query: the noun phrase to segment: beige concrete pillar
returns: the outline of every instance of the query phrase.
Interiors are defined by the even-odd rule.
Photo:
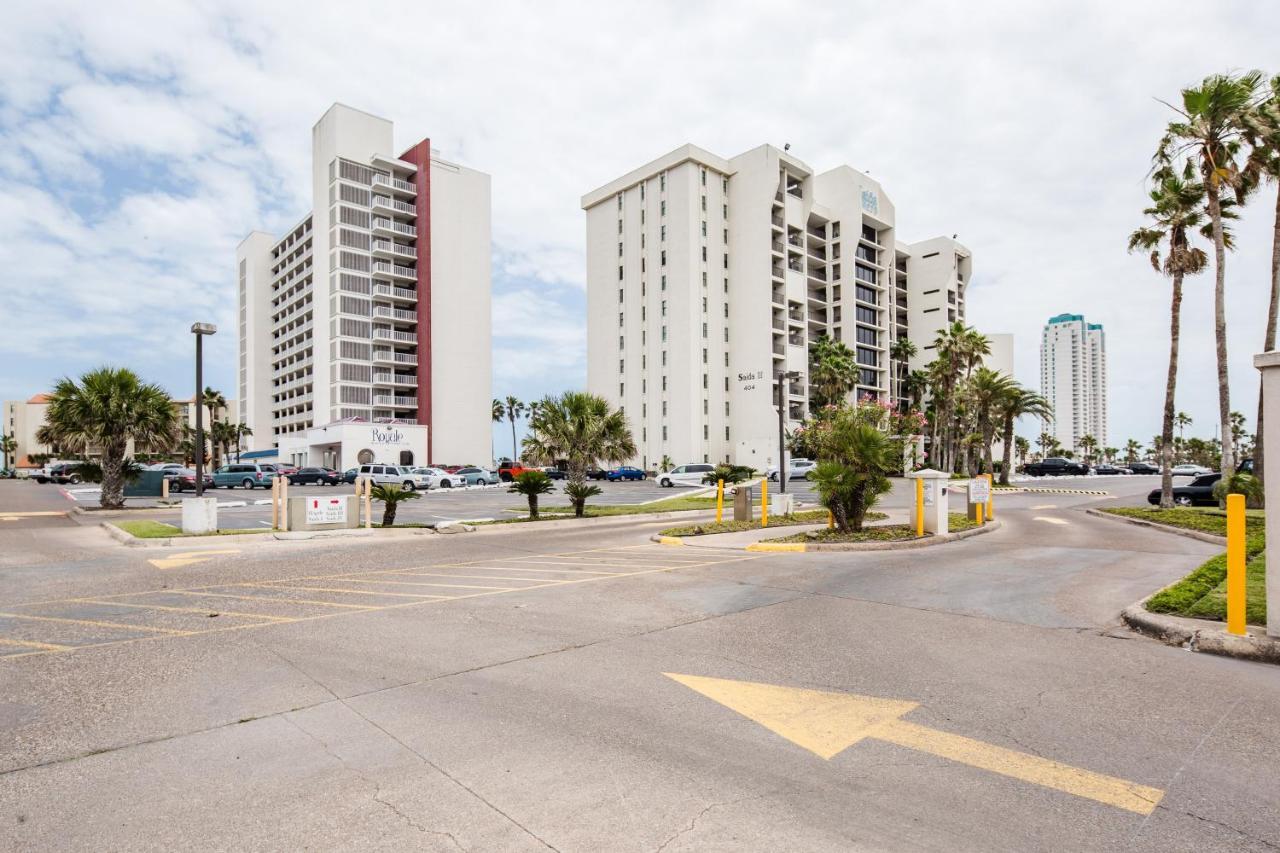
[[[1265,493],[1265,520],[1268,533],[1266,552],[1267,568],[1265,590],[1267,606],[1267,635],[1280,638],[1280,350],[1254,356],[1254,364],[1262,374],[1262,395],[1264,414],[1264,434],[1256,437],[1256,441],[1263,442],[1266,450]]]

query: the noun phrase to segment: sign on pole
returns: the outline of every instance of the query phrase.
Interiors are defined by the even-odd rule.
[[[968,488],[969,500],[970,503],[985,503],[990,500],[991,492],[989,481],[984,477],[975,477],[969,480]]]

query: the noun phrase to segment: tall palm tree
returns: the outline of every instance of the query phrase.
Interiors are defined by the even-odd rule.
[[[221,392],[211,387],[205,387],[203,394],[203,404],[209,411],[209,424],[206,433],[212,455],[212,467],[216,468],[219,464],[219,456],[218,452],[219,442],[215,435],[220,434],[216,427],[219,422],[219,415],[227,407],[227,401]]]
[[[494,417],[496,421],[504,418],[510,421],[513,446],[513,450],[511,459],[514,464],[518,458],[518,448],[516,440],[516,421],[525,413],[525,404],[512,395],[508,395],[500,404],[502,408],[503,418]],[[497,406],[493,412],[497,415]]]
[[[1151,205],[1143,211],[1151,223],[1134,231],[1128,241],[1129,251],[1148,251],[1152,267],[1171,279],[1172,293],[1170,312],[1170,352],[1167,373],[1160,444],[1152,446],[1160,452],[1162,475],[1161,508],[1172,508],[1173,429],[1176,423],[1180,436],[1183,427],[1191,423],[1191,418],[1183,412],[1174,413],[1180,340],[1180,317],[1184,276],[1199,274],[1207,264],[1205,252],[1191,243],[1192,235],[1203,226],[1205,185],[1197,180],[1194,162],[1187,160],[1180,175],[1173,167],[1158,171],[1150,193]]]
[[[1079,439],[1078,445],[1084,454],[1085,461],[1088,462],[1098,446],[1098,442],[1096,438],[1090,434],[1086,434]]]
[[[923,370],[916,370],[911,372],[901,381],[900,394],[909,400],[912,406],[917,409],[921,408],[924,394],[929,386],[929,374]]]
[[[891,377],[891,396],[895,404],[899,398],[907,396],[903,388],[905,381],[905,374],[910,360],[918,354],[917,346],[908,338],[900,337],[891,344],[889,352],[891,360],[898,362],[900,366],[894,365]]]
[[[853,351],[844,343],[822,335],[817,338],[809,348],[809,359],[810,385],[814,392],[812,403],[814,408],[841,403],[856,386],[858,378],[858,368]]]
[[[1003,452],[1002,467],[999,480],[1001,485],[1008,485],[1012,464],[1011,454],[1014,446],[1014,427],[1017,419],[1024,416],[1048,419],[1053,415],[1052,408],[1047,399],[1038,393],[1014,383],[1014,385],[1000,402],[998,412],[1003,422]],[[1030,449],[1025,439],[1017,440]],[[1025,457],[1025,451],[1020,451],[1020,455]]]
[[[1198,86],[1182,90],[1181,107],[1170,105],[1180,117],[1169,124],[1157,150],[1156,161],[1167,169],[1188,155],[1196,160],[1206,191],[1214,252],[1215,278],[1215,334],[1219,390],[1219,420],[1222,436],[1230,435],[1230,410],[1225,313],[1225,249],[1227,245],[1223,222],[1222,188],[1241,191],[1246,184],[1237,161],[1245,131],[1245,120],[1260,104],[1261,71],[1252,71],[1242,74],[1209,76]],[[1234,472],[1235,462],[1229,447],[1224,447],[1222,465],[1224,480]]]
[[[0,451],[3,455],[4,467],[6,471],[10,468],[10,456],[15,453],[18,447],[16,440],[12,435],[0,433]]]
[[[603,463],[620,463],[636,455],[636,446],[625,417],[620,410],[612,409],[604,398],[586,392],[570,391],[558,396],[548,396],[538,404],[536,417],[530,424],[531,429],[523,444],[525,458],[540,464],[548,464],[563,460],[567,462],[568,472],[565,489],[579,518],[583,515],[587,498],[600,493],[598,488],[586,485],[586,471]]]
[[[161,445],[171,441],[177,424],[177,416],[166,392],[156,384],[143,383],[131,370],[104,367],[86,373],[78,382],[67,377],[59,381],[50,396],[44,432],[58,444],[86,449],[95,448],[100,452],[102,479],[100,503],[103,508],[122,508],[127,446],[132,439],[137,445]]]
[[[1124,449],[1126,462],[1136,462],[1138,457],[1141,453],[1142,449],[1142,445],[1137,441],[1133,439],[1128,439]]]
[[[253,431],[245,422],[239,422],[235,424],[235,432],[236,462],[240,462],[240,456],[245,437],[246,438],[253,435]]]
[[[988,472],[994,471],[991,446],[994,440],[995,424],[1005,399],[1017,389],[1016,383],[1005,374],[985,367],[980,367],[971,379],[968,389],[969,400],[974,409],[977,432],[980,437],[980,450],[982,455],[983,471]]]
[[[1252,148],[1246,166],[1246,178],[1256,185],[1268,180],[1277,184],[1275,211],[1273,219],[1273,236],[1270,292],[1263,352],[1276,350],[1277,316],[1280,312],[1280,75],[1271,78],[1269,85],[1270,96],[1245,118],[1246,137]],[[1253,475],[1261,480],[1265,477],[1265,458],[1263,441],[1264,413],[1260,385],[1253,455]]]
[[[1014,442],[1019,462],[1019,464],[1025,464],[1026,457],[1030,451],[1031,445],[1027,438],[1020,436],[1016,436]],[[1002,478],[1002,484],[1007,484],[1007,478]]]

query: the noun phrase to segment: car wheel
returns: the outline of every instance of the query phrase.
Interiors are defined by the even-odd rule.
[[[408,491],[414,491],[416,487],[412,481],[405,481],[402,486]]]
[[[183,492],[184,488],[182,482],[174,482],[171,486],[171,491],[179,493]]]
[[[242,481],[241,485],[244,489],[248,490],[252,490],[255,485],[254,481],[250,478],[246,478]]]
[[[452,482],[447,479],[443,479],[440,484],[442,488],[452,488]]]
[[[1177,495],[1172,499],[1175,505],[1183,507],[1191,507],[1193,503],[1192,497],[1185,495]]]
[[[672,487],[672,483],[670,479],[666,478],[662,478],[659,482],[660,487]]]

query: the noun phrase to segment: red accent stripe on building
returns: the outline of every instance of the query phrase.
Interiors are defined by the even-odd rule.
[[[431,237],[430,196],[430,139],[424,139],[401,155],[400,159],[418,166],[415,181],[417,193],[416,199],[417,259],[416,267],[417,281],[417,346],[418,352],[417,377],[417,422],[428,426],[427,458],[423,464],[434,464],[434,425],[432,419],[432,373],[433,369],[431,343]]]

